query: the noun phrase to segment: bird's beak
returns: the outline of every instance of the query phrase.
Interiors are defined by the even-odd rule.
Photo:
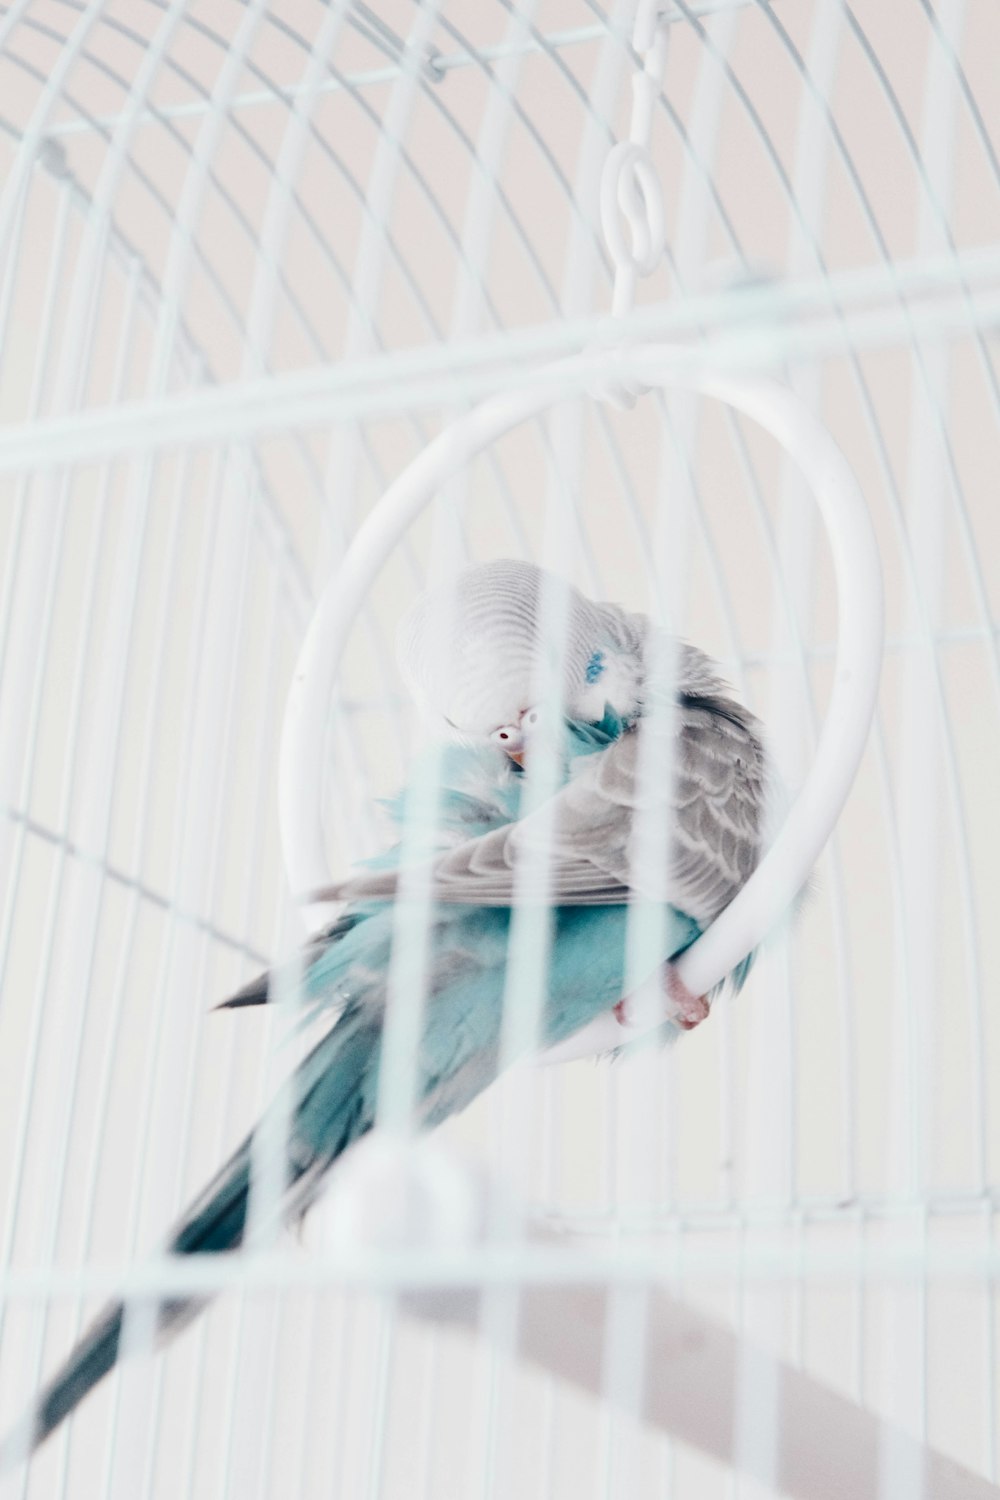
[[[508,757],[517,765],[523,769],[524,765],[524,750],[507,751]]]

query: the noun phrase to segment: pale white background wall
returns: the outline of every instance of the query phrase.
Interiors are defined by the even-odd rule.
[[[786,374],[828,424],[863,484],[884,551],[889,643],[876,737],[800,921],[761,961],[745,993],[675,1050],[611,1068],[583,1062],[501,1084],[444,1133],[504,1173],[539,1213],[580,1235],[687,1257],[686,1293],[984,1472],[995,1459],[995,1304],[981,1276],[861,1280],[845,1256],[859,1246],[974,1253],[991,1245],[1000,1156],[997,893],[1000,596],[995,335],[970,321],[948,344],[910,338],[902,316],[876,348],[802,356]],[[297,938],[277,848],[276,757],[284,695],[311,604],[363,516],[449,413],[405,410],[270,435],[0,474],[0,975],[0,1257],[11,1270],[122,1264],[146,1249],[255,1116],[294,1054],[266,1016],[209,1014],[210,1004]],[[217,0],[168,9],[141,0],[89,11],[51,0],[0,20],[0,170],[4,177],[0,461],[21,424],[236,381],[606,311],[610,289],[596,230],[599,167],[610,135],[627,125],[629,63],[614,37],[566,38],[603,18],[590,4],[447,4],[427,34],[448,65],[443,79],[408,93],[383,53],[312,0],[278,0],[259,11]],[[111,1494],[163,1496],[724,1496],[734,1483],[721,1468],[451,1336],[398,1321],[385,1303],[337,1292],[223,1298],[161,1361],[102,1391],[34,1468],[28,1495],[100,1495],[111,1421],[120,1401]],[[653,152],[665,186],[672,260],[640,287],[643,303],[728,285],[743,262],[780,283],[997,245],[1000,15],[990,0],[936,6],[961,70],[920,2],[781,0],[675,25]],[[529,427],[496,446],[386,567],[350,654],[330,757],[329,842],[338,867],[378,846],[370,798],[395,786],[419,734],[392,666],[392,628],[453,522],[472,557],[540,553],[553,445],[578,509],[582,545],[567,565],[590,592],[648,608],[652,533],[684,551],[679,621],[805,762],[827,689],[836,622],[824,543],[774,446],[718,408],[645,400],[633,414],[580,405],[578,438]],[[0,1355],[0,1413],[5,1424],[70,1342],[82,1311],[75,1297],[13,1296],[6,1303]],[[330,63],[301,134],[282,94],[305,81],[310,46]],[[745,1268],[762,1245],[799,1254],[799,1272],[762,1290]],[[62,176],[19,153],[52,80],[59,95],[39,129]],[[378,14],[405,36],[416,14],[404,0],[378,0]],[[524,1150],[505,1147],[508,1110],[528,1111]],[[464,49],[508,49],[484,67]],[[735,293],[715,331],[740,316]]]

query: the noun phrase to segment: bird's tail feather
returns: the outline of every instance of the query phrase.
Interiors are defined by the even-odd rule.
[[[340,1061],[352,1076],[342,1079],[340,1088],[326,1090],[328,1139],[336,1143],[320,1164],[319,1151],[295,1151],[286,1162],[287,1189],[282,1205],[286,1219],[305,1209],[322,1168],[371,1125],[370,1115],[355,1108],[358,1070],[377,1048],[378,1028],[359,1023],[358,1014],[345,1014],[300,1066],[296,1076],[299,1081],[298,1113],[315,1106],[315,1089],[310,1085],[317,1076],[328,1080]],[[125,1306],[120,1301],[105,1310],[39,1394],[25,1418],[0,1444],[0,1475],[23,1463],[117,1363],[125,1319]],[[172,1254],[220,1253],[236,1249],[244,1239],[250,1197],[253,1139],[245,1141],[184,1214],[165,1247]],[[155,1323],[160,1338],[168,1338],[181,1329],[203,1304],[205,1298],[173,1298],[159,1304]]]
[[[40,1393],[27,1417],[0,1445],[0,1474],[16,1466],[35,1450],[117,1363],[126,1315],[125,1303],[118,1302],[105,1309]],[[243,1239],[249,1195],[249,1143],[244,1145],[186,1214],[167,1245],[172,1254],[214,1253],[236,1248]],[[156,1312],[156,1331],[163,1337],[178,1332],[202,1304],[203,1299],[177,1298],[162,1302]]]
[[[124,1318],[124,1305],[119,1303],[106,1310],[76,1347],[71,1357],[42,1391],[31,1410],[0,1446],[0,1473],[6,1473],[27,1459],[34,1450],[63,1420],[83,1398],[113,1367],[117,1360]]]

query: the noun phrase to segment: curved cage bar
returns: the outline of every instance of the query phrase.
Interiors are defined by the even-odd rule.
[[[130,1292],[129,1342],[147,1346],[149,1293],[232,1290],[164,1354],[131,1361],[8,1486],[19,1497],[129,1495],[628,1496],[651,1500],[822,1493],[822,1433],[840,1432],[835,1485],[882,1500],[994,1493],[998,1478],[996,1239],[1000,1160],[997,897],[1000,597],[995,487],[1000,427],[994,332],[1000,320],[1000,16],[993,0],[683,0],[642,8],[670,33],[648,109],[648,159],[662,192],[665,251],[613,327],[616,266],[601,233],[601,181],[608,154],[633,131],[633,77],[648,61],[633,2],[344,0],[11,0],[0,16],[0,1373],[0,1432],[110,1291]],[[428,1245],[436,1214],[402,1216],[406,1251],[339,1229],[336,1191],[307,1218],[305,1238],[205,1267],[146,1255],[283,1084],[301,1043],[274,1014],[205,1014],[260,967],[298,950],[297,890],[382,848],[378,806],[419,758],[420,731],[391,649],[397,618],[419,590],[469,559],[533,558],[704,647],[768,729],[797,788],[836,728],[851,565],[834,562],[816,504],[826,482],[793,449],[810,430],[843,456],[865,500],[885,573],[885,653],[870,743],[796,918],[761,954],[743,993],[674,1049],[642,1048],[612,1065],[513,1070],[423,1146],[399,1146],[397,1208],[426,1181],[459,1183],[465,1228]],[[332,685],[307,711],[309,766],[278,795],[282,714],[303,634],[332,577],[349,581],[333,614],[356,620]],[[452,475],[401,538],[383,501],[479,410],[523,413]],[[394,1058],[382,1119],[406,1125],[412,1080],[410,992],[421,1006],[419,924],[400,919],[387,1041]],[[511,1052],[537,1021],[538,970],[527,928],[504,1006]],[[595,398],[617,360],[621,386],[663,380],[628,411]],[[756,390],[798,413],[782,437],[747,404]],[[712,1350],[718,1399],[668,1351]],[[281,846],[290,807],[306,861],[288,891]],[[255,1163],[262,1220],[274,1186],[264,1151]],[[854,643],[863,684],[875,678],[860,632]]]

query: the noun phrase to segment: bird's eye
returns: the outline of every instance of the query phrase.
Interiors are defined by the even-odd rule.
[[[490,737],[492,741],[501,745],[505,748],[513,748],[520,743],[521,735],[518,727],[514,725],[504,725],[493,731]]]

